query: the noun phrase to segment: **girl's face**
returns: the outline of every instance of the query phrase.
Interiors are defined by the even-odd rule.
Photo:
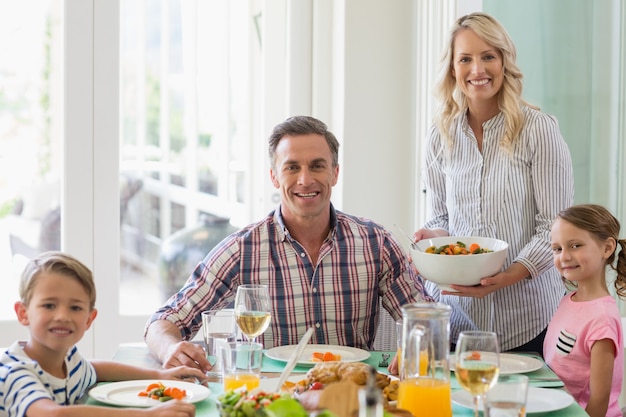
[[[564,278],[572,282],[596,280],[604,283],[607,260],[613,252],[614,246],[611,238],[603,242],[589,232],[575,226],[571,223],[559,218],[554,223],[551,230],[551,241],[554,263],[557,269]]]
[[[502,58],[499,51],[494,47],[487,43],[472,30],[464,29],[456,34],[454,41],[453,67],[451,73],[455,77],[457,85],[466,97],[470,104],[479,105],[487,104],[497,106],[497,95],[503,84],[504,75]]]
[[[30,328],[30,347],[40,354],[45,352],[64,354],[82,338],[86,330],[88,330],[97,313],[95,309],[91,311],[89,297],[84,287],[74,278],[54,273],[50,274],[42,273],[37,279],[29,305],[27,306],[20,302],[16,303],[15,309],[20,323]]]

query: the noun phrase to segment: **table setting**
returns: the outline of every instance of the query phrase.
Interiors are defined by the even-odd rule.
[[[449,325],[451,307],[443,303],[420,302],[401,306],[402,318],[396,323],[398,336],[397,350],[390,352],[371,351],[345,346],[308,344],[314,329],[309,328],[297,345],[278,346],[266,349],[255,340],[270,326],[271,310],[266,287],[261,285],[243,285],[237,290],[234,309],[227,313],[213,311],[203,314],[204,341],[207,358],[216,370],[206,381],[157,381],[129,381],[100,384],[90,390],[86,403],[136,407],[148,407],[175,395],[196,405],[196,416],[211,417],[254,416],[256,408],[268,408],[282,401],[301,408],[306,398],[319,398],[314,404],[321,416],[353,417],[366,407],[379,403],[377,417],[382,415],[382,403],[386,404],[384,416],[397,415],[419,417],[481,416],[491,417],[531,415],[549,414],[556,417],[585,416],[585,412],[566,391],[562,382],[537,353],[500,352],[497,334],[486,331],[463,331],[455,342],[456,350],[450,353]],[[468,245],[458,241],[455,246],[446,242],[430,242],[419,250],[430,253],[431,259],[488,257],[499,264],[506,245],[490,250],[494,243],[486,240]],[[142,343],[121,345],[113,360],[153,368],[161,366]],[[397,354],[399,375],[388,375],[388,365]],[[431,255],[445,249],[451,255],[467,252],[484,254],[460,257]],[[367,391],[370,399],[365,403],[362,393]],[[236,328],[244,337],[236,337]],[[300,415],[308,413],[302,409]]]
[[[556,410],[536,412],[528,409],[529,414],[540,416],[547,413],[551,416],[560,417],[567,417],[586,416],[584,410],[575,402],[560,408],[563,384],[547,365],[537,356],[531,353],[513,354],[511,352],[512,357],[519,357],[521,362],[525,363],[527,358],[533,358],[541,363],[541,368],[525,373],[529,378],[529,405],[535,403],[532,399],[537,398],[537,402],[544,401],[547,405],[541,409],[549,410],[559,406]],[[207,394],[206,387],[190,382],[179,382],[182,386],[202,391],[197,396],[193,390],[195,398],[191,397],[196,406],[196,415],[200,417],[219,417],[219,412],[216,403],[217,397],[224,393],[222,382],[208,382],[208,396],[201,398]],[[143,343],[122,343],[115,355],[114,360],[139,366],[156,367],[161,366],[148,350],[147,346]],[[286,364],[286,361],[270,358],[264,354],[261,367],[261,383],[276,381]],[[472,416],[471,399],[469,405],[463,397],[454,396],[456,392],[464,392],[451,371],[452,410],[454,416]],[[368,358],[362,361],[375,368],[378,372],[387,373],[387,367],[378,365],[388,362],[397,352],[389,352],[371,351]],[[103,392],[99,390],[85,399],[87,404],[138,406],[134,400],[128,403],[116,401],[116,397],[109,401],[102,401]],[[290,378],[294,382],[304,378],[305,374],[310,370],[311,366],[297,364],[292,372]],[[117,387],[128,387],[127,383],[107,383],[97,385],[92,391],[100,387],[110,387],[106,392],[111,392]],[[142,382],[134,385],[138,392],[145,387]],[[325,346],[325,350],[334,351],[335,346]],[[177,381],[164,381],[166,385]]]

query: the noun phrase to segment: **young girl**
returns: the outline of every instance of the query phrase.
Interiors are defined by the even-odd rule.
[[[29,328],[29,340],[24,342],[17,341],[5,351],[0,353],[0,416],[31,417],[55,415],[60,416],[127,416],[148,416],[157,417],[180,416],[190,417],[195,415],[194,405],[184,401],[171,400],[153,408],[139,409],[126,409],[74,404],[97,381],[115,381],[135,379],[153,379],[157,380],[194,378],[204,379],[204,374],[199,370],[182,366],[166,370],[146,369],[110,361],[87,361],[79,354],[75,345],[89,328],[98,313],[95,307],[95,287],[90,270],[75,258],[59,252],[46,252],[31,260],[23,272],[20,283],[20,300],[14,304],[19,323]]]
[[[554,263],[567,286],[574,290],[563,298],[548,327],[544,345],[544,357],[546,362],[563,381],[566,388],[590,416],[623,416],[617,401],[622,387],[623,369],[623,339],[620,314],[615,299],[609,294],[605,274],[608,265],[617,273],[614,285],[617,295],[623,298],[626,294],[626,240],[619,239],[620,223],[605,207],[589,204],[572,206],[559,213],[553,223],[551,231],[551,241]],[[616,253],[617,243],[621,246],[620,252]]]

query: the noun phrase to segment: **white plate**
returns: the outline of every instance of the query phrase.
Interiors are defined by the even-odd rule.
[[[310,344],[305,347],[297,362],[300,365],[304,365],[313,366],[319,362],[310,361],[314,352],[330,352],[341,355],[341,362],[357,362],[365,360],[370,357],[370,353],[361,349],[351,347],[334,345],[328,345]],[[268,358],[286,362],[288,361],[292,352],[296,349],[297,345],[287,345],[273,348],[266,351],[265,354]]]
[[[92,388],[89,392],[89,396],[101,402],[113,405],[132,407],[150,407],[161,403],[160,401],[145,397],[138,396],[139,392],[144,390],[150,384],[159,381],[153,380],[132,380],[102,384]],[[211,392],[207,387],[200,385],[182,381],[164,380],[161,382],[166,386],[177,387],[186,390],[187,395],[183,400],[192,403],[200,401],[210,396]]]
[[[543,362],[535,358],[529,356],[514,354],[500,353],[500,365],[499,374],[504,375],[511,374],[532,372],[541,369],[543,366]],[[450,355],[450,369],[455,370],[455,355]],[[483,353],[484,356],[487,353]]]
[[[567,407],[575,401],[572,396],[562,390],[545,388],[529,387],[526,409],[526,413],[544,413],[559,410]],[[456,404],[468,408],[473,409],[473,403],[471,395],[466,390],[458,390],[452,393],[452,401]],[[479,400],[479,409],[483,408],[482,402]]]
[[[281,378],[278,377],[274,378],[262,378],[259,385],[259,388],[267,392],[276,392],[276,385]],[[286,379],[291,382],[296,383],[307,378],[305,374],[300,374],[298,375],[292,375]]]

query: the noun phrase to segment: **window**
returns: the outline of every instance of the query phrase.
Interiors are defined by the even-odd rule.
[[[195,266],[217,242],[240,226],[251,222],[249,157],[251,124],[254,116],[253,97],[254,75],[260,73],[260,26],[262,14],[247,2],[217,1],[122,1],[120,5],[120,136],[121,220],[122,224],[120,308],[122,314],[149,314],[182,285]],[[145,303],[138,303],[129,288],[142,288]]]
[[[64,55],[63,34],[63,2],[52,0],[33,0],[17,3],[0,13],[0,48],[3,52],[0,61],[0,167],[0,263],[3,269],[3,289],[0,293],[0,320],[15,320],[13,305],[18,297],[18,279],[26,260],[41,251],[59,249],[61,224],[61,182],[63,178],[63,59]]]

